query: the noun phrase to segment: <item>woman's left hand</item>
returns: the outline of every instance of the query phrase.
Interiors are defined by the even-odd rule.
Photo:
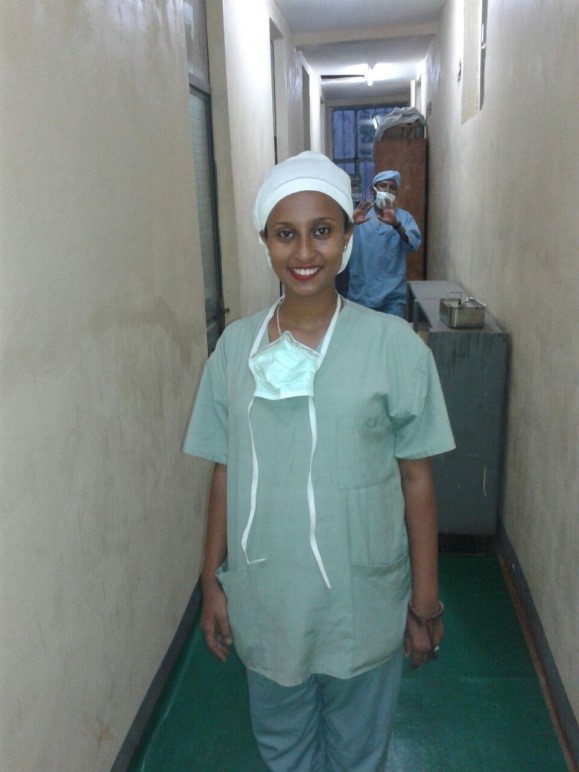
[[[406,627],[404,637],[404,656],[411,659],[413,669],[436,658],[438,651],[438,647],[443,636],[443,623],[441,618],[434,621],[428,621],[421,625],[408,614],[407,616]]]

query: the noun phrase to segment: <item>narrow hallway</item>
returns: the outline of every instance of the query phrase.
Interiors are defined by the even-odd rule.
[[[393,772],[562,772],[567,768],[501,568],[496,556],[445,554],[441,556],[441,596],[446,602],[445,635],[439,661],[413,672],[406,663],[387,770]],[[249,724],[245,675],[240,661],[233,655],[223,667],[207,651],[196,622],[129,768],[130,772],[258,772],[265,769],[259,757]]]
[[[375,123],[389,109],[414,107],[425,120],[423,176],[407,192],[422,191],[425,281],[457,283],[483,304],[509,341],[508,392],[501,434],[502,464],[495,477],[471,448],[481,433],[472,421],[456,435],[466,483],[445,489],[458,496],[460,514],[470,514],[463,492],[475,489],[488,505],[493,484],[501,496],[492,510],[496,557],[444,553],[441,561],[446,634],[438,661],[418,672],[405,671],[390,770],[504,770],[508,772],[563,770],[567,766],[498,561],[505,560],[537,645],[537,654],[573,760],[579,769],[579,516],[578,337],[572,319],[579,317],[579,109],[579,3],[575,0],[366,0],[66,0],[5,0],[0,13],[0,485],[0,772],[124,772],[138,742],[130,771],[261,770],[247,722],[244,675],[235,657],[222,668],[207,652],[193,619],[202,565],[211,465],[182,453],[184,434],[209,352],[229,325],[270,307],[279,296],[280,282],[268,268],[252,219],[255,198],[269,168],[307,149],[341,163],[358,195],[372,178]],[[175,641],[194,624],[175,668]],[[442,535],[472,533],[468,528],[448,529]],[[449,517],[441,490],[440,517]],[[473,390],[460,390],[470,408]],[[157,701],[168,672],[169,687]],[[488,412],[478,414],[487,430]]]

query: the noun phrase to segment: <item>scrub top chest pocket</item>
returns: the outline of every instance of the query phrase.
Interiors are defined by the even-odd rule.
[[[384,410],[377,412],[342,414],[337,416],[338,452],[338,485],[340,489],[363,488],[372,486],[385,482],[389,477],[397,476],[397,467],[392,468],[394,449],[394,434],[392,422]]]

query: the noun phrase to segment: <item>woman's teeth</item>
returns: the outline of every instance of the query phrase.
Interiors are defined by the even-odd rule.
[[[319,268],[293,268],[292,271],[298,275],[304,277],[311,276],[318,272]]]

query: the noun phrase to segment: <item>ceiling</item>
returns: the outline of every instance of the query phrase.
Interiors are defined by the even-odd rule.
[[[324,98],[328,101],[353,102],[372,100],[376,103],[399,100],[401,96],[409,97],[411,80],[416,77],[417,68],[424,58],[431,40],[436,32],[436,24],[446,0],[275,0],[291,30],[293,43],[303,54],[316,73],[322,78]],[[375,80],[371,87],[364,76],[368,68],[377,64],[384,65],[374,74],[387,76],[386,80]],[[329,80],[323,78],[329,75],[342,77]],[[359,78],[344,78],[355,74]]]

